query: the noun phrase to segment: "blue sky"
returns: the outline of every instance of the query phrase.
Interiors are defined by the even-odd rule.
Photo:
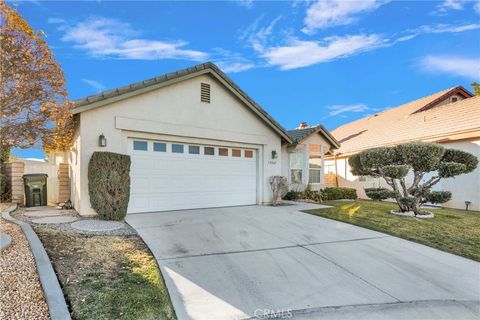
[[[303,120],[311,124],[321,123],[329,129],[365,116],[456,85],[462,85],[470,90],[471,81],[480,81],[480,1],[347,1],[329,0],[321,1],[257,2],[253,1],[223,2],[97,1],[71,2],[23,1],[15,3],[17,9],[35,29],[45,30],[48,42],[65,73],[70,98],[75,99],[207,61],[212,61],[218,65],[243,89],[287,129],[294,128]],[[43,157],[41,149],[15,150],[15,154],[22,157]]]

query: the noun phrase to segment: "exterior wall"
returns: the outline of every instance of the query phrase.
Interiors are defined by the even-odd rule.
[[[85,111],[80,114],[80,133],[76,138],[71,156],[72,172],[72,196],[74,205],[79,213],[83,215],[96,214],[90,206],[88,191],[88,164],[93,151],[107,151],[128,154],[128,138],[154,139],[181,142],[189,142],[254,148],[258,150],[258,203],[267,203],[271,201],[271,194],[268,177],[281,174],[281,158],[271,159],[272,150],[281,152],[281,137],[212,77],[208,75],[203,75],[147,93],[116,102],[96,109]],[[211,104],[200,102],[200,82],[211,84]],[[98,146],[98,136],[103,133],[107,140],[107,147],[102,148]]]
[[[443,204],[444,207],[452,208],[465,209],[465,201],[470,201],[471,203],[468,210],[473,210],[480,211],[480,165],[472,172],[468,174],[460,175],[454,178],[444,179],[440,181],[441,189],[452,192],[452,199],[448,202]],[[446,148],[459,149],[474,154],[480,160],[480,139],[475,140],[452,142],[443,144]]]
[[[453,178],[443,179],[433,187],[433,190],[447,190],[452,192],[452,199],[448,202],[441,205],[444,207],[461,209],[465,209],[465,201],[470,201],[472,205],[468,206],[470,210],[480,211],[480,169],[479,167],[471,173],[458,176]],[[340,187],[349,187],[357,189],[358,197],[364,199],[368,199],[363,188],[380,187],[390,188],[383,179],[366,177],[366,181],[359,181],[360,177],[352,175],[348,163],[348,158],[339,158],[336,160],[337,166],[338,181]],[[441,143],[447,148],[457,149],[472,153],[480,159],[480,139],[469,140],[445,143]],[[334,164],[335,160],[329,159],[324,162],[327,164]],[[408,182],[411,178],[411,174],[407,178]],[[428,179],[428,174],[424,179]]]
[[[310,156],[314,154],[310,145],[318,147],[316,154],[321,158],[315,159],[317,164],[324,168],[324,154],[329,151],[331,147],[330,143],[319,134],[315,134],[305,139],[302,143],[295,146],[284,146],[282,149],[281,160],[282,158],[282,175],[287,177],[291,189],[296,190],[303,190],[309,182],[309,162]],[[304,162],[302,168],[302,184],[292,184],[290,170],[290,153],[298,153],[303,155]],[[326,186],[324,182],[324,170],[321,170],[321,174],[320,183],[315,183],[311,184],[312,190],[318,190],[323,188]]]
[[[73,141],[73,145],[69,154],[68,161],[70,165],[70,198],[74,207],[78,211],[80,210],[81,188],[81,170],[80,172],[81,157],[80,150],[81,152],[81,147],[80,126],[74,134]],[[85,172],[85,179],[88,179],[87,172]]]
[[[14,161],[4,165],[4,172],[7,178],[7,187],[10,191],[11,197],[11,201],[20,205],[24,205],[24,185],[23,181],[24,167],[24,163],[20,161]]]

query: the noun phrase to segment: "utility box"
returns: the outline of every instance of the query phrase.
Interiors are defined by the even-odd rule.
[[[25,197],[26,201],[25,203],[26,207],[43,206],[47,206],[47,179],[48,175],[42,173],[40,174],[29,174],[23,175],[24,184],[25,188]]]

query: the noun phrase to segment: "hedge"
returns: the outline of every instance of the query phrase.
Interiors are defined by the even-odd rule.
[[[88,186],[91,206],[98,214],[100,218],[107,220],[121,220],[126,216],[130,193],[130,167],[131,163],[130,156],[109,152],[94,152],[89,162],[88,171]]]
[[[358,198],[357,197],[356,189],[352,188],[334,187],[328,187],[324,189],[317,191],[313,191],[307,187],[303,192],[295,191],[290,191],[282,198],[285,200],[291,200],[306,199],[318,202],[334,200],[346,199],[350,199],[354,200]]]

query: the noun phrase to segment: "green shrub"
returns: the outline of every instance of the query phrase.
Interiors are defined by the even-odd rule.
[[[328,187],[320,191],[322,200],[327,201],[331,200],[350,199],[354,200],[358,198],[357,197],[356,189],[352,188],[336,187]]]
[[[365,192],[368,197],[373,200],[379,201],[391,198],[395,198],[396,194],[394,191],[384,188],[364,188]]]
[[[461,174],[467,171],[467,167],[465,164],[454,162],[443,162],[439,164],[438,169],[439,176],[443,178],[447,178],[456,176]]]
[[[402,197],[398,200],[401,205],[404,206],[400,209],[403,211],[413,211],[412,209],[414,208],[415,200],[416,200],[415,197],[411,197],[407,196],[408,197]]]
[[[382,175],[388,177],[396,179],[400,179],[408,175],[409,170],[409,166],[405,165],[387,165],[385,166],[384,166],[379,169]]]
[[[296,200],[301,198],[300,194],[301,194],[300,192],[296,191],[288,191],[283,198],[285,200]]]
[[[11,199],[8,198],[10,198],[7,186],[7,178],[5,175],[1,174],[0,175],[0,202],[6,202]]]
[[[462,173],[468,173],[474,171],[477,166],[479,161],[476,156],[467,152],[459,150],[453,149],[445,149],[445,150],[442,161],[445,162],[451,162],[464,164],[466,166],[466,170]]]
[[[130,166],[131,162],[130,157],[131,156],[108,152],[94,152],[90,160],[88,168],[88,182],[90,201],[92,207],[98,214],[100,218],[107,220],[121,220],[126,216],[130,193]]]
[[[433,191],[424,196],[426,201],[434,204],[438,204],[446,202],[450,200],[452,195],[452,193],[448,191]]]

